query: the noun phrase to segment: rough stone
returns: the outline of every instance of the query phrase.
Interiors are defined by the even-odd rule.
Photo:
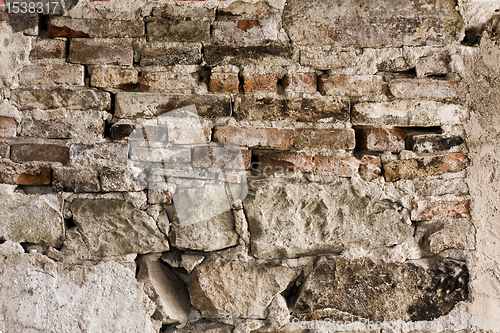
[[[301,320],[320,320],[326,318],[351,321],[350,319],[366,318],[373,322],[380,321],[402,320],[407,321],[432,320],[448,313],[452,310],[456,303],[468,299],[468,271],[464,264],[449,260],[445,260],[432,264],[427,269],[412,263],[395,263],[383,262],[377,263],[371,259],[365,258],[350,260],[332,257],[321,257],[316,263],[313,271],[305,281],[295,304],[294,315]]]
[[[69,55],[68,59],[70,62],[91,65],[120,65],[122,66],[133,65],[133,49],[131,44],[127,40],[101,39],[72,39],[69,48]]]
[[[221,126],[216,126],[214,134],[214,141],[219,142],[227,142],[241,146],[252,147],[259,147],[281,149],[289,149],[293,146],[294,134],[292,130],[273,128],[257,128],[243,127]]]
[[[426,127],[448,125],[459,124],[465,122],[468,116],[468,110],[460,105],[448,104],[432,101],[412,101],[402,100],[398,101],[375,103],[363,103],[355,104],[352,111],[351,118],[353,125],[388,126],[419,126]]]
[[[66,165],[69,161],[69,148],[61,146],[52,144],[12,144],[11,147],[11,160],[15,162],[41,161],[52,162],[59,162]]]
[[[382,76],[378,75],[321,75],[318,79],[318,90],[325,95],[359,97],[375,97],[381,95],[383,92],[383,88],[384,80]]]
[[[407,224],[403,217],[404,210],[399,204],[390,201],[357,196],[352,189],[349,180],[341,179],[332,183],[315,183],[299,180],[288,180],[267,178],[253,182],[248,187],[252,190],[243,202],[248,221],[251,238],[251,249],[254,256],[265,259],[280,258],[293,258],[301,256],[337,252],[356,247],[368,249],[399,244],[413,235],[413,228]]]
[[[449,64],[448,66],[449,60],[446,56],[433,56],[420,58],[416,61],[415,71],[418,78],[422,78],[427,76],[440,75],[446,75],[449,71]]]
[[[124,68],[117,66],[105,66],[103,67],[97,67],[93,68],[90,81],[90,85],[94,87],[105,88],[132,89],[136,87],[138,80],[138,74],[137,70],[129,68]]]
[[[6,22],[0,22],[0,43],[3,47],[2,52],[2,60],[0,63],[0,85],[4,86],[9,86],[13,84],[15,80],[14,78],[20,73],[24,65],[28,63],[28,59],[30,51],[30,38],[21,34],[12,34],[12,27]]]
[[[132,253],[139,253],[143,254],[153,252],[159,252],[168,251],[169,247],[166,235],[161,232],[153,218],[146,213],[133,207],[133,205],[119,200],[109,199],[75,199],[70,206],[74,221],[78,228],[89,249],[98,256],[109,256],[124,255]]]
[[[154,189],[150,188],[149,187],[147,197],[148,195],[148,203],[151,204],[168,204],[172,203],[173,197],[175,193],[176,189],[175,185],[171,185],[166,188]]]
[[[109,166],[126,165],[128,158],[128,144],[112,143],[97,143],[95,144],[73,144],[70,149],[70,159],[72,164],[84,167],[103,166],[101,165]]]
[[[153,318],[161,321],[163,325],[176,323],[185,324],[188,320],[191,305],[189,301],[189,295],[184,285],[173,272],[159,261],[144,261],[139,266],[139,271],[137,277],[138,282],[143,283],[145,293],[156,303],[156,311]]]
[[[298,149],[311,148],[343,149],[354,149],[356,144],[355,139],[355,131],[352,129],[297,129],[295,132],[295,136],[294,147]]]
[[[272,301],[274,296],[284,291],[292,280],[297,276],[297,269],[277,265],[270,263],[259,264],[254,261],[243,262],[239,261],[231,261],[214,256],[206,260],[193,271],[189,285],[191,303],[200,310],[203,316],[207,318],[243,318],[264,319],[266,315],[266,309]]]
[[[17,122],[15,118],[3,116],[0,116],[0,138],[15,138],[17,135]]]
[[[100,192],[100,187],[97,172],[90,170],[80,169],[69,167],[53,167],[53,178],[52,183],[53,189],[57,192],[73,192],[77,193],[90,192]]]
[[[148,43],[142,50],[141,54],[140,65],[143,66],[159,65],[163,66],[184,65],[195,65],[200,64],[202,60],[201,55],[201,51],[202,45],[198,43]]]
[[[127,21],[96,19],[76,19],[61,17],[49,20],[48,25],[49,37],[85,38],[122,38],[126,37],[135,38],[141,37],[145,35],[145,29],[144,22],[140,21]]]
[[[470,218],[469,209],[469,200],[463,201],[415,201],[413,204],[413,208],[411,212],[411,219],[414,221],[420,221],[441,219],[454,218]]]
[[[92,89],[87,89],[71,90],[59,88],[49,89],[27,89],[19,88],[11,91],[11,99],[19,110],[37,109],[41,109],[45,110],[62,108],[88,110],[86,109],[103,110],[109,110],[111,107],[110,93]]]
[[[201,255],[187,254],[182,254],[181,257],[181,265],[189,274],[193,271],[195,267],[202,263],[205,259],[205,257]]]
[[[7,160],[2,160],[0,163],[0,183],[23,185],[49,185],[51,181],[51,170],[49,165],[36,162],[18,164]]]
[[[426,250],[433,253],[439,253],[448,249],[473,250],[475,249],[475,229],[472,223],[465,219],[456,221],[439,223],[427,230],[424,236],[424,245]]]
[[[37,39],[32,39],[32,46],[31,51],[29,56],[30,60],[39,59],[57,59],[66,57],[66,41],[59,39]]]
[[[65,236],[65,231],[64,222],[62,214],[63,206],[63,200],[61,196],[56,194],[32,195],[11,192],[0,194],[0,237],[3,239],[18,242],[27,242],[49,246],[60,247]]]
[[[421,177],[440,175],[446,173],[455,173],[464,170],[469,164],[469,160],[466,155],[459,153],[447,155],[408,159],[390,162],[384,164],[384,174],[386,181],[395,181],[399,179],[409,179]]]
[[[34,64],[30,65],[24,66],[20,76],[20,85],[45,86],[57,86],[61,85],[78,86],[84,86],[84,67],[76,64]]]
[[[213,322],[205,320],[201,320],[193,323],[190,323],[186,326],[180,329],[176,328],[168,328],[164,333],[233,333],[233,326],[215,321]]]
[[[129,169],[115,167],[113,168],[107,167],[103,167],[100,173],[100,177],[101,187],[103,192],[126,192],[131,191],[135,192],[144,190],[147,186],[146,174],[142,173],[136,173]]]
[[[256,120],[277,121],[281,120],[305,122],[315,122],[328,120],[330,122],[348,122],[350,118],[350,104],[348,99],[331,97],[303,98],[259,98],[244,95],[236,98],[234,114],[237,120]]]

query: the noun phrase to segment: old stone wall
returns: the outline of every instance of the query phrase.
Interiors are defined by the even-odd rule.
[[[498,167],[500,47],[499,2],[439,0],[272,0],[262,1],[114,0],[0,1],[0,332],[162,332],[340,332],[344,331],[395,332],[499,332],[500,282]]]

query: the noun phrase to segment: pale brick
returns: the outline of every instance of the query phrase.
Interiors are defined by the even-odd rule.
[[[300,73],[292,72],[286,74],[283,79],[282,83],[284,91],[289,92],[313,93],[317,91],[317,75],[314,73]]]
[[[100,178],[99,176],[102,191],[107,192],[136,192],[144,190],[147,186],[147,176],[143,173],[133,173],[130,169],[122,167],[102,167],[100,174]]]
[[[325,75],[327,74],[319,76],[318,87],[320,93],[328,95],[359,97],[375,97],[381,95],[383,92],[383,88],[384,80],[382,76],[378,75]]]
[[[225,73],[213,72],[210,74],[209,87],[210,91],[226,93],[234,94],[238,94],[239,90],[239,81],[238,74],[230,73]]]
[[[399,79],[390,81],[388,85],[390,92],[395,98],[408,99],[424,99],[447,100],[455,99],[460,97],[457,88],[456,82],[451,81],[447,81],[427,79]]]
[[[361,129],[356,133],[360,149],[364,150],[375,151],[381,151],[400,152],[405,149],[405,140],[407,136],[405,132],[401,130],[397,129],[369,128],[365,129]]]
[[[46,162],[59,162],[66,165],[69,161],[69,148],[61,146],[52,144],[11,144],[11,150],[10,159],[15,162],[43,161]]]
[[[91,65],[118,65],[125,66],[133,64],[133,48],[130,42],[126,40],[102,39],[74,39],[70,41],[69,52],[69,62]]]
[[[433,253],[439,253],[444,250],[448,249],[471,250],[475,250],[475,229],[473,224],[466,219],[461,219],[457,221],[439,223],[438,226],[432,227],[424,234],[424,245],[426,250]]]
[[[377,65],[377,70],[383,72],[403,72],[408,71],[412,68],[411,67],[408,62],[408,60],[404,57],[395,57],[397,58],[382,61],[378,64]]]
[[[235,127],[229,126],[216,126],[214,134],[214,141],[219,142],[226,142],[235,144],[240,146],[251,147],[273,148],[289,150],[293,145],[294,137],[294,131],[286,129],[268,128]]]
[[[147,35],[148,41],[175,42],[210,42],[210,22],[193,20],[195,21],[178,19],[174,20],[167,18],[162,18],[158,19],[155,19],[147,23]]]
[[[65,64],[61,65],[57,64],[39,64],[35,65],[30,65],[24,66],[20,76],[20,85],[49,86],[67,85],[74,86],[84,86],[84,66],[73,64]]]
[[[172,203],[173,197],[175,193],[176,189],[176,185],[166,185],[165,188],[155,189],[148,188],[148,194],[147,192],[148,202],[150,204],[168,204]]]
[[[214,22],[212,26],[212,34],[213,42],[221,44],[252,43],[259,43],[276,40],[278,36],[278,25],[276,20],[268,19],[262,20],[252,20],[218,21]]]
[[[311,148],[322,149],[320,148],[333,149],[354,149],[355,145],[355,131],[352,129],[297,129],[295,133],[295,140],[294,147],[298,149]]]
[[[101,67],[96,67],[92,69],[90,85],[94,87],[105,88],[110,88],[129,89],[133,88],[137,85],[138,79],[138,71],[134,69],[130,68],[124,68],[117,66],[105,66]]]
[[[248,73],[243,76],[243,89],[245,93],[266,92],[275,93],[277,90],[277,78],[275,74],[258,74]]]
[[[32,46],[30,54],[30,60],[38,59],[65,58],[66,56],[66,41],[59,39],[41,39],[37,38],[32,40]]]
[[[155,126],[146,126],[137,128],[127,135],[129,138],[129,140],[145,140],[150,142],[154,142],[167,141],[167,126],[161,125]]]
[[[110,166],[123,165],[127,164],[128,158],[128,152],[129,148],[127,144],[115,143],[106,143],[84,144],[79,143],[71,145],[70,149],[70,154],[71,164],[84,167],[93,167],[105,165]]]
[[[88,109],[101,110],[109,110],[111,107],[111,98],[109,93],[93,89],[89,89],[69,90],[60,88],[42,89],[32,89],[20,88],[11,91],[11,99],[19,110],[38,109],[44,109],[42,110],[63,108],[68,109],[79,109],[84,110]]]
[[[469,160],[466,155],[459,153],[455,154],[409,159],[394,161],[384,164],[384,174],[386,181],[395,181],[399,179],[408,179],[431,176],[440,175],[446,173],[455,173],[463,170],[469,165]]]
[[[250,169],[251,157],[252,154],[250,150],[243,150],[238,147],[230,147],[218,146],[212,143],[210,146],[202,147],[195,147],[193,150],[193,166],[203,168],[230,169]]]
[[[212,8],[197,7],[177,6],[168,5],[163,7],[157,7],[153,8],[152,12],[153,16],[158,16],[166,18],[175,19],[183,19],[183,20],[187,18],[193,20],[210,21],[215,18],[215,10]]]
[[[13,138],[17,136],[17,121],[13,118],[12,117],[0,116],[0,138]]]
[[[414,221],[420,221],[441,219],[458,218],[469,218],[469,200],[463,201],[417,201],[413,203],[413,207],[411,213],[411,219]]]
[[[35,162],[31,162],[19,164],[6,160],[0,160],[0,183],[20,185],[49,185],[51,181],[51,170],[49,164]]]
[[[169,147],[171,148],[151,148],[133,147],[130,156],[132,160],[136,160],[148,162],[154,162],[177,163],[187,163],[191,162],[191,149],[183,148]]]
[[[429,57],[425,57],[417,59],[415,67],[416,74],[418,78],[422,78],[427,76],[440,75],[446,75],[449,71],[449,59],[445,56],[431,56]]]
[[[201,144],[205,143],[210,142],[211,138],[211,128],[203,128],[198,126],[198,124],[191,127],[185,125],[187,124],[181,124],[175,121],[167,125],[168,133],[168,140],[174,144]]]
[[[438,151],[448,150],[459,146],[463,144],[464,142],[463,138],[459,136],[448,136],[441,134],[419,134],[417,135],[412,135],[411,139],[412,143],[412,149],[419,152],[426,153],[430,153]]]
[[[140,86],[142,91],[149,91],[153,92],[158,91],[174,91],[172,92],[180,91],[191,90],[195,89],[198,85],[199,81],[199,74],[197,73],[162,72],[149,72],[141,72],[141,77]]]
[[[271,16],[274,14],[278,13],[278,11],[267,3],[263,1],[252,3],[240,1],[237,1],[232,3],[228,6],[224,8],[217,8],[217,17],[222,19],[223,18],[231,19],[238,18],[238,19],[245,18],[255,18]]]
[[[362,179],[368,182],[380,176],[382,168],[381,159],[379,156],[369,155],[363,155],[360,159],[359,174]]]
[[[233,65],[253,63],[256,64],[260,64],[265,60],[269,61],[271,59],[276,62],[289,62],[292,56],[292,52],[290,46],[278,44],[272,44],[268,45],[239,46],[219,45],[206,45],[203,50],[203,57],[208,66],[215,66],[231,64]]]
[[[334,52],[334,51],[306,50],[300,50],[300,65],[310,67],[317,69],[324,70],[332,69],[349,68],[355,67],[357,56],[355,52],[351,51]]]
[[[302,172],[312,172],[313,166],[313,156],[311,152],[265,152],[258,154],[258,170],[262,171],[264,177],[267,175],[277,173]]]
[[[325,156],[315,156],[314,161],[314,174],[319,175],[334,175],[342,177],[351,177],[358,173],[360,165],[360,161],[354,157],[347,157]]]
[[[145,35],[145,26],[143,21],[124,21],[100,19],[80,19],[59,17],[49,20],[48,25],[49,37],[85,38],[117,38],[132,37],[137,38]]]
[[[97,172],[90,170],[67,167],[54,167],[53,172],[52,187],[57,192],[73,192],[77,193],[92,192],[99,192],[100,188]]]
[[[198,43],[149,43],[142,49],[140,63],[141,66],[145,66],[158,65],[162,66],[185,65],[194,65],[202,63],[201,51],[202,45]]]

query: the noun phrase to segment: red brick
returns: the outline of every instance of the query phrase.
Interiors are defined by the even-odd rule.
[[[202,147],[195,147],[193,150],[193,167],[225,169],[249,169],[251,161],[251,150],[243,150],[238,147],[228,147],[218,146],[211,144],[210,146]]]
[[[375,97],[381,95],[383,92],[383,88],[384,80],[382,76],[378,75],[325,75],[327,74],[319,76],[318,87],[321,94],[328,95],[342,96],[359,97]]]
[[[84,38],[125,38],[123,37],[134,38],[143,37],[145,34],[145,26],[143,21],[124,21],[101,19],[81,19],[63,18],[59,18],[51,19],[48,23],[48,30],[50,38],[51,37]]]
[[[243,127],[221,126],[215,127],[214,141],[219,142],[229,142],[240,146],[251,147],[273,148],[287,150],[292,148],[294,140],[294,130],[271,128],[259,128]]]
[[[275,93],[277,90],[277,78],[275,74],[245,74],[243,78],[243,89],[245,93],[264,92],[268,92]]]
[[[158,91],[165,91],[182,92],[182,91],[195,89],[198,85],[199,81],[199,77],[198,73],[188,73],[166,72],[142,72],[141,75],[140,86],[142,91],[149,91],[153,92]]]
[[[0,137],[3,138],[13,138],[17,136],[17,121],[13,118],[12,117],[0,116]]]
[[[414,221],[420,221],[440,219],[457,218],[469,218],[469,200],[463,201],[417,201],[413,203],[413,208],[411,212],[411,219]]]
[[[32,48],[30,54],[30,60],[37,59],[62,58],[66,58],[66,41],[57,39],[33,39],[32,42]]]
[[[239,81],[238,74],[228,73],[213,72],[210,74],[209,87],[209,91],[237,94],[239,93]]]
[[[282,81],[283,89],[288,92],[294,92],[313,93],[317,91],[317,75],[314,73],[298,73],[292,72],[294,73],[287,73],[284,77]]]
[[[368,155],[363,155],[360,159],[360,163],[359,174],[362,179],[368,182],[380,176],[382,167],[381,160],[380,156]]]
[[[78,169],[70,167],[53,167],[53,176],[52,183],[53,189],[57,192],[73,192],[77,193],[90,192],[99,192],[100,186],[98,176],[96,172],[92,170]]]
[[[20,164],[5,160],[0,162],[0,183],[3,183],[19,185],[49,185],[51,180],[51,169],[47,164],[33,163],[34,162]]]
[[[297,129],[295,132],[295,142],[294,147],[299,149],[310,148],[342,149],[355,149],[355,131],[352,129]]]
[[[395,181],[399,179],[407,179],[439,175],[446,173],[455,173],[463,170],[469,165],[469,160],[466,155],[459,153],[454,154],[409,159],[394,161],[384,164],[384,174],[386,181]]]
[[[446,75],[449,71],[449,67],[448,65],[449,61],[448,57],[444,56],[432,56],[430,57],[425,57],[417,59],[415,68],[417,76],[420,78],[428,76],[437,75]]]
[[[312,157],[314,156],[309,152],[266,152],[258,154],[258,168],[261,172],[272,174],[276,173],[299,172],[312,172],[313,164]]]
[[[389,82],[389,89],[391,93],[395,98],[408,99],[425,99],[448,100],[456,99],[460,97],[457,88],[456,82],[439,80],[425,79],[397,79]]]
[[[91,65],[120,65],[125,66],[133,64],[133,50],[132,46],[129,42],[121,40],[81,39],[76,39],[70,41],[69,56],[69,62]]]
[[[17,162],[40,161],[51,162],[59,162],[66,165],[69,161],[69,148],[52,144],[15,144],[11,146],[11,151],[10,160]]]
[[[20,84],[23,85],[46,86],[71,85],[69,86],[84,86],[84,66],[73,64],[38,64],[34,65],[30,65],[24,66],[20,76]]]
[[[360,165],[360,161],[353,157],[347,157],[325,156],[316,156],[314,159],[314,173],[318,175],[334,175],[342,177],[350,177],[354,176],[358,172]]]
[[[356,133],[360,149],[364,150],[375,151],[379,151],[400,152],[405,149],[405,140],[407,136],[403,130],[395,129],[369,128],[359,130]]]
[[[102,67],[97,67],[93,68],[90,81],[90,85],[94,87],[105,88],[132,89],[137,87],[138,79],[138,71],[134,69],[130,68],[124,68],[117,66],[104,66]]]

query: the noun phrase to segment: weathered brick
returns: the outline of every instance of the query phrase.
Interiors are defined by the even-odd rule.
[[[420,221],[441,219],[456,218],[469,218],[469,203],[468,199],[463,201],[419,201],[413,202],[413,207],[411,213],[411,219],[414,221]]]
[[[100,187],[97,172],[90,170],[67,167],[54,167],[53,170],[52,186],[55,192],[73,192],[77,193],[92,192],[100,192]]]
[[[210,146],[200,147],[195,147],[193,150],[193,166],[199,168],[231,169],[249,169],[251,161],[251,151],[241,149],[238,147],[226,147],[217,145],[212,143]]]
[[[174,144],[202,144],[207,143],[211,141],[211,128],[201,127],[196,119],[196,123],[190,122],[194,125],[189,127],[189,122],[183,123],[176,121],[171,122],[167,122],[168,137],[168,141]]]
[[[355,66],[357,56],[355,52],[351,51],[345,51],[337,52],[331,51],[309,50],[300,50],[300,65],[310,67],[317,69],[323,70],[345,68],[350,68]]]
[[[255,147],[272,148],[288,150],[293,146],[294,136],[294,131],[286,129],[270,128],[233,127],[231,126],[216,126],[214,134],[214,141],[219,142],[226,142],[235,144],[240,146],[251,147]]]
[[[150,141],[154,142],[167,141],[167,126],[161,125],[155,126],[147,126],[136,128],[133,132],[129,133],[129,140],[143,140]]]
[[[66,41],[58,39],[41,39],[37,38],[32,40],[32,46],[31,51],[29,56],[30,60],[39,59],[62,58],[66,58]]]
[[[153,93],[137,93],[118,93],[116,96],[116,107],[114,116],[120,118],[135,118],[139,117],[150,118],[184,107],[191,105],[195,105],[198,115],[205,118],[214,118],[227,117],[231,116],[231,105],[229,95],[206,95],[202,96],[198,95],[177,95]]]
[[[229,183],[238,183],[238,184],[242,182],[242,176],[241,174],[225,172],[221,172],[220,174],[219,172],[217,179],[224,182]]]
[[[63,109],[48,111],[35,110],[28,112],[21,122],[21,127],[20,136],[27,137],[50,138],[58,139],[73,138],[102,138],[104,134],[104,121],[100,115],[96,112],[84,111],[67,111]]]
[[[191,7],[175,5],[168,5],[163,7],[155,7],[152,12],[153,16],[158,16],[166,18],[175,19],[179,19],[186,20],[184,19],[199,20],[206,20],[210,21],[215,18],[215,11],[213,8],[195,7]]]
[[[317,91],[317,75],[314,73],[302,73],[290,72],[285,75],[282,81],[284,91],[290,92],[294,92],[313,93]]]
[[[291,59],[292,55],[292,52],[289,46],[277,45],[270,44],[272,45],[265,45],[240,47],[223,45],[205,45],[203,53],[204,59],[208,66],[215,66],[224,65],[230,63],[236,65],[250,62],[259,64],[264,60],[262,59],[271,58],[278,60]]]
[[[279,30],[277,21],[272,19],[264,19],[262,20],[247,20],[217,21],[212,24],[212,36],[213,42],[221,44],[252,43],[260,43],[268,41],[273,41],[277,39]]]
[[[384,0],[380,2],[367,2],[360,0],[352,0],[347,7],[344,1],[336,0],[331,1],[313,0],[305,2],[300,0],[291,0],[286,2],[283,13],[283,25],[293,43],[301,45],[332,45],[344,47],[391,47],[431,45],[446,45],[455,39],[455,35],[461,24],[454,7],[447,1],[421,0]]]
[[[96,67],[92,69],[90,84],[92,87],[106,88],[131,89],[136,87],[138,80],[138,71],[134,69],[130,68],[124,68],[117,66],[105,66],[101,67]]]
[[[202,63],[201,52],[201,44],[197,43],[148,43],[142,50],[141,54],[140,65],[143,66],[159,65],[163,66],[184,65],[194,65]]]
[[[167,71],[163,72],[151,72],[145,71],[141,73],[140,87],[142,91],[152,91],[150,92],[159,91],[180,91],[191,90],[197,87],[199,82],[199,73],[187,73],[171,72]]]
[[[175,185],[169,185],[165,187],[167,188],[161,189],[148,189],[147,198],[148,196],[148,203],[151,204],[171,204],[173,199],[173,195],[175,194],[176,189]]]
[[[179,19],[174,20],[167,18],[161,18],[147,22],[147,37],[148,41],[173,42],[210,42],[210,22],[206,21],[198,21],[196,20],[190,21]]]
[[[397,57],[393,59],[384,60],[378,64],[377,65],[377,70],[383,72],[401,72],[408,71],[412,68],[411,67],[405,57]]]
[[[424,245],[426,250],[433,253],[439,253],[444,250],[448,249],[475,250],[475,229],[473,224],[466,219],[459,219],[461,220],[440,223],[436,226],[431,227],[424,235]]]
[[[128,168],[122,167],[115,167],[102,167],[100,174],[100,182],[102,191],[107,192],[136,192],[144,190],[147,186],[147,177],[143,172],[135,173]]]
[[[394,161],[384,164],[384,174],[386,181],[395,181],[399,179],[407,179],[439,175],[446,173],[455,173],[463,170],[469,165],[469,159],[463,153],[457,153],[455,154],[409,159]]]
[[[70,62],[91,65],[120,65],[125,66],[133,64],[133,50],[132,46],[128,40],[100,39],[74,39],[70,41],[69,51],[69,55],[68,59]]]
[[[177,163],[191,163],[191,149],[185,148],[170,147],[168,148],[153,148],[133,147],[131,151],[130,156],[132,160],[138,160],[148,162],[154,162]]]
[[[369,155],[363,155],[360,159],[359,174],[362,179],[368,182],[380,176],[382,168],[381,159],[379,156]]]
[[[415,67],[416,74],[418,78],[422,78],[427,76],[438,75],[446,75],[449,71],[449,59],[445,56],[431,56],[429,57],[425,57],[417,59]]]
[[[274,93],[277,91],[277,78],[275,74],[256,74],[248,73],[243,76],[243,89],[245,93],[263,92],[267,92]]]
[[[17,136],[17,121],[13,118],[12,117],[0,116],[0,138],[13,138]]]
[[[319,92],[326,95],[346,96],[357,97],[373,97],[381,95],[383,92],[383,88],[384,80],[382,76],[378,75],[325,75],[327,74],[319,76],[318,87]]]
[[[325,156],[315,156],[314,161],[314,174],[319,175],[334,175],[342,177],[351,177],[358,173],[360,165],[360,161],[354,157],[347,157]]]
[[[137,38],[145,35],[145,26],[143,21],[124,21],[101,19],[81,19],[60,17],[49,20],[48,25],[49,37],[85,38],[119,38],[132,37]]]
[[[11,144],[11,150],[10,159],[15,162],[43,161],[48,162],[59,162],[66,165],[69,161],[69,148],[61,146],[52,144]]]
[[[355,131],[352,129],[296,129],[295,134],[295,140],[294,147],[298,149],[311,148],[322,149],[320,148],[333,149],[355,149]]]
[[[352,110],[351,118],[353,125],[386,126],[419,126],[426,127],[448,125],[459,124],[465,121],[468,116],[468,110],[460,105],[448,104],[432,101],[412,101],[402,100],[398,101],[375,103],[363,103],[355,104]]]
[[[325,96],[314,98],[257,98],[244,95],[236,98],[234,114],[237,120],[260,120],[273,121],[282,120],[304,122],[316,122],[326,118],[330,123],[349,122],[350,118],[350,100],[345,98],[325,97]]]
[[[267,174],[296,172],[312,172],[313,166],[313,156],[311,152],[264,152],[258,154],[258,169],[264,173],[264,178]]]
[[[439,151],[448,150],[458,146],[462,145],[464,141],[462,137],[458,136],[452,136],[448,137],[442,134],[420,134],[416,135],[411,135],[412,149],[419,152],[428,153]]]
[[[400,152],[405,149],[405,140],[407,136],[403,130],[397,129],[368,128],[358,130],[356,134],[357,136],[358,142],[360,149],[364,150],[375,151],[381,151]]]
[[[10,156],[10,145],[6,143],[0,142],[0,159],[8,159]]]
[[[219,92],[225,93],[238,94],[239,90],[239,81],[238,74],[233,73],[229,73],[211,72],[209,82],[209,87],[208,87],[210,91]]]
[[[16,9],[12,9],[10,12],[3,10],[0,11],[0,22],[5,22],[12,28],[13,32],[21,32],[26,35],[33,36],[37,36],[39,33],[39,15],[36,13],[22,13],[20,8],[18,13],[12,12]]]
[[[460,97],[456,86],[456,82],[451,81],[447,81],[427,79],[399,79],[390,81],[388,85],[390,92],[395,98],[408,99],[424,99],[447,100],[455,99]]]
[[[46,86],[71,85],[69,86],[84,86],[84,66],[73,64],[37,64],[35,65],[30,65],[24,66],[20,76],[20,84],[23,85]]]
[[[111,139],[118,140],[127,139],[130,134],[134,131],[135,127],[134,125],[128,124],[114,124],[110,127],[109,136]]]
[[[240,1],[237,1],[232,3],[228,6],[224,8],[217,8],[217,17],[231,19],[235,17],[240,18],[256,18],[269,16],[277,13],[278,11],[267,3],[263,1],[252,3]]]
[[[50,165],[34,162],[18,164],[7,160],[2,160],[0,163],[0,183],[3,183],[19,185],[49,185],[51,180],[51,170],[49,166]]]
[[[20,88],[11,91],[11,99],[20,110],[37,109],[55,109],[62,108],[87,110],[85,109],[104,110],[109,110],[111,107],[111,98],[108,92],[91,89],[68,90],[60,88],[44,89],[32,89]]]
[[[70,148],[70,158],[73,165],[85,167],[92,167],[105,165],[110,166],[123,165],[127,164],[129,148],[127,144],[115,143],[107,143],[85,144],[78,143],[72,145]]]

